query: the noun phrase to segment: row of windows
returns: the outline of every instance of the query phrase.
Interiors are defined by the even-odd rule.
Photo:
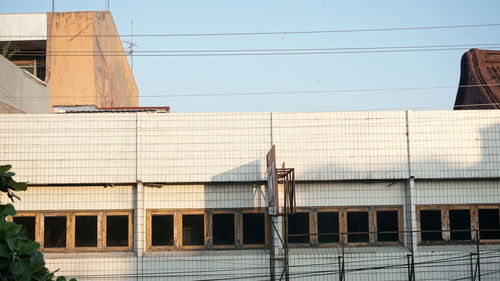
[[[288,216],[288,243],[292,245],[308,245],[317,246],[333,244],[370,245],[377,245],[398,244],[402,243],[403,237],[402,232],[402,209],[399,207],[390,207],[374,208],[328,208],[298,209],[296,213]]]
[[[147,250],[152,251],[183,249],[213,249],[266,248],[269,243],[269,219],[265,208],[260,209],[188,210],[147,210]],[[403,243],[403,215],[401,206],[383,206],[385,207],[298,208],[296,213],[289,215],[286,225],[288,232],[288,243],[292,246],[337,246],[341,244],[348,245],[397,245]],[[39,242],[43,251],[132,251],[133,237],[132,211],[106,211],[74,212],[40,212],[34,213],[22,212],[10,219],[24,227],[30,239]],[[500,206],[483,206],[467,205],[437,206],[417,206],[418,239],[420,244],[455,242],[475,242],[478,234],[481,242],[500,242]]]
[[[160,210],[148,211],[147,217],[148,232],[147,243],[149,251],[185,248],[189,249],[212,248],[261,248],[266,247],[268,239],[268,217],[265,209],[241,209],[237,210],[191,210],[187,211],[181,210]]]
[[[111,212],[54,212],[26,213],[22,212],[10,219],[14,222],[23,226],[27,233],[29,239],[40,243],[41,249],[46,252],[57,251],[128,251],[132,249],[132,211],[113,211]]]
[[[420,243],[466,242],[477,241],[477,234],[479,234],[479,240],[483,242],[493,242],[500,241],[500,211],[499,206],[455,205],[457,206],[419,206],[417,209],[417,219],[421,232],[418,237]]]

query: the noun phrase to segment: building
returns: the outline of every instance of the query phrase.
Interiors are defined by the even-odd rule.
[[[31,106],[34,98],[39,98],[40,93],[23,90],[23,97],[15,95],[19,88],[10,81],[0,78],[0,86],[9,89],[0,91],[0,101],[27,113],[50,113],[53,106],[93,105],[100,107],[134,107],[138,105],[138,90],[117,30],[110,12],[106,11],[78,12],[27,14],[0,14],[0,47],[8,48],[13,54],[10,62],[27,71],[37,78],[39,83],[47,86],[48,96],[44,92],[43,99],[43,106],[35,111]],[[5,66],[6,62],[0,60],[0,74],[6,72],[10,73],[10,66]],[[14,87],[14,94],[9,90]],[[47,98],[49,108],[46,109]],[[30,78],[24,80],[34,80]]]
[[[25,226],[30,237],[40,242],[49,268],[61,268],[61,274],[84,280],[284,280],[370,280],[479,280],[500,280],[500,141],[500,112],[493,110],[469,111],[444,111],[325,112],[321,113],[221,113],[161,114],[152,112],[0,115],[5,133],[0,136],[0,164],[12,164],[17,180],[30,181],[29,191],[18,194],[23,200],[15,203],[18,213],[13,220]],[[269,216],[266,157],[273,144],[276,150],[277,167],[294,168],[296,211],[286,216]],[[279,205],[284,207],[283,186],[279,185]]]
[[[471,49],[462,56],[460,81],[454,108],[455,110],[466,109],[500,109],[500,51],[490,50]]]

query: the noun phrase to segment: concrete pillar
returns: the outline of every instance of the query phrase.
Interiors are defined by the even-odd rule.
[[[143,280],[142,276],[143,272],[143,255],[146,245],[146,231],[145,218],[143,185],[142,182],[138,181],[136,187],[136,193],[134,213],[134,251],[136,255],[137,261],[136,267],[137,269],[137,279],[135,280],[141,281]]]
[[[416,189],[414,177],[410,177],[405,187],[405,195],[404,216],[405,220],[404,227],[405,233],[404,237],[405,242],[405,246],[411,249],[415,250],[417,245],[417,233],[415,232],[417,229],[416,206]]]

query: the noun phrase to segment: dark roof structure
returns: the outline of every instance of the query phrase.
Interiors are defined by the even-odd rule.
[[[461,71],[459,87],[457,93],[454,110],[467,109],[500,109],[500,51],[489,50],[471,49],[462,55],[461,64]]]

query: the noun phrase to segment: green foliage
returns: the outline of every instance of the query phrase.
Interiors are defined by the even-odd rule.
[[[0,50],[0,54],[6,58],[6,59],[10,60],[18,51],[19,50],[10,50],[11,41],[10,43],[9,41],[6,45],[2,46]]]
[[[37,242],[30,241],[25,230],[19,225],[7,221],[7,217],[15,215],[16,211],[12,204],[0,204],[0,281],[54,281],[54,276],[57,271],[51,272],[45,267],[45,262],[43,256],[38,250],[40,246]],[[14,198],[19,199],[13,192],[16,191],[25,191],[27,188],[27,183],[23,182],[16,182],[12,177],[16,174],[10,171],[12,165],[0,165],[0,191],[6,193],[9,198],[14,202]],[[60,276],[55,281],[66,281],[66,277]],[[74,278],[68,281],[77,281]]]

